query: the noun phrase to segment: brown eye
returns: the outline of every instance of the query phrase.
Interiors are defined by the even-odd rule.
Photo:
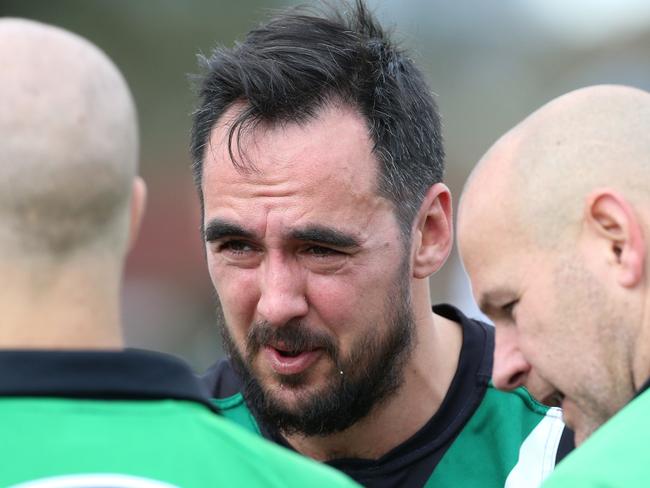
[[[311,246],[305,251],[309,254],[316,257],[326,257],[339,255],[343,254],[341,252],[330,248],[319,246]]]
[[[245,241],[236,240],[232,240],[221,243],[218,247],[218,252],[227,252],[233,254],[245,254],[254,251],[254,247]]]

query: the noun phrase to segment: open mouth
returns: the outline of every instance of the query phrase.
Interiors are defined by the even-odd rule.
[[[264,346],[264,354],[271,367],[277,374],[284,375],[292,375],[302,373],[318,360],[323,352],[323,350],[318,348],[310,350],[302,350],[286,347],[283,343]]]
[[[296,357],[302,353],[304,351],[294,350],[287,350],[289,351],[284,350],[276,349],[279,355],[280,355],[284,357]]]

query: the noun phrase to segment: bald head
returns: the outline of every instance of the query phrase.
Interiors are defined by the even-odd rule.
[[[496,326],[494,377],[496,387],[507,389],[529,384],[532,377],[562,403],[564,420],[576,432],[576,444],[582,441],[627,403],[650,374],[650,323],[647,319],[648,238],[650,223],[650,93],[624,86],[597,86],[574,91],[547,104],[502,137],[482,159],[467,182],[459,210],[458,235],[461,256],[472,283],[473,295]]]
[[[561,235],[574,234],[578,229],[586,196],[598,187],[607,187],[619,192],[640,205],[647,203],[650,191],[647,183],[650,179],[650,93],[630,87],[604,85],[589,87],[571,92],[552,101],[535,112],[500,139],[487,153],[479,163],[468,180],[459,211],[459,227],[468,227],[490,208],[498,208],[511,225],[520,224],[530,231],[530,237],[539,243],[557,244]],[[460,238],[466,233],[459,229]]]
[[[124,253],[129,223],[129,205],[138,157],[137,123],[133,102],[124,78],[104,53],[87,41],[67,31],[28,20],[0,18],[0,108],[0,214],[3,224],[0,228],[0,249],[4,253],[60,259],[84,249],[102,246],[121,257]]]

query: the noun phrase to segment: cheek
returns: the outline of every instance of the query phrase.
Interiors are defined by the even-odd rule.
[[[309,280],[308,291],[312,313],[315,313],[319,321],[336,335],[343,345],[349,338],[355,338],[362,334],[367,333],[367,328],[379,323],[383,320],[386,305],[388,284],[383,279],[367,280],[367,277],[351,276],[315,276]]]
[[[521,307],[517,312],[516,323],[518,340],[522,354],[532,363],[543,360],[542,356],[548,351],[547,344],[548,336],[545,331],[547,327],[547,318],[541,315],[539,310],[532,308],[524,309]]]
[[[564,338],[561,332],[561,325],[554,313],[554,306],[547,302],[542,304],[541,308],[530,312],[530,314],[518,319],[517,326],[519,330],[519,341],[522,353],[534,368],[545,378],[557,383],[566,372],[561,364],[562,359],[575,356],[575,351],[566,351]]]
[[[259,295],[256,279],[255,270],[247,269],[239,269],[216,263],[214,259],[208,259],[209,274],[220,301],[226,322],[231,332],[236,336],[244,335],[254,320],[255,311]]]
[[[308,281],[307,292],[310,308],[310,313],[315,313],[322,322],[329,328],[338,333],[346,330],[345,322],[351,319],[358,305],[358,297],[354,285],[344,277],[334,276],[312,276]]]

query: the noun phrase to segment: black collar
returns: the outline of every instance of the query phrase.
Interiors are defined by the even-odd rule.
[[[491,376],[494,341],[493,327],[478,321],[469,319],[458,309],[450,305],[437,305],[432,308],[435,313],[457,323],[462,330],[463,340],[456,373],[440,407],[430,420],[412,437],[396,447],[377,460],[359,459],[337,459],[326,463],[344,472],[363,485],[382,486],[424,486],[431,475],[432,470],[437,464],[475,411],[483,398]],[[276,442],[287,444],[274,438]]]
[[[177,358],[158,352],[131,349],[122,351],[72,351],[0,350],[0,396],[36,396],[105,399],[131,399],[136,400],[173,399],[194,401],[215,409],[202,385],[196,380],[190,368]]]

